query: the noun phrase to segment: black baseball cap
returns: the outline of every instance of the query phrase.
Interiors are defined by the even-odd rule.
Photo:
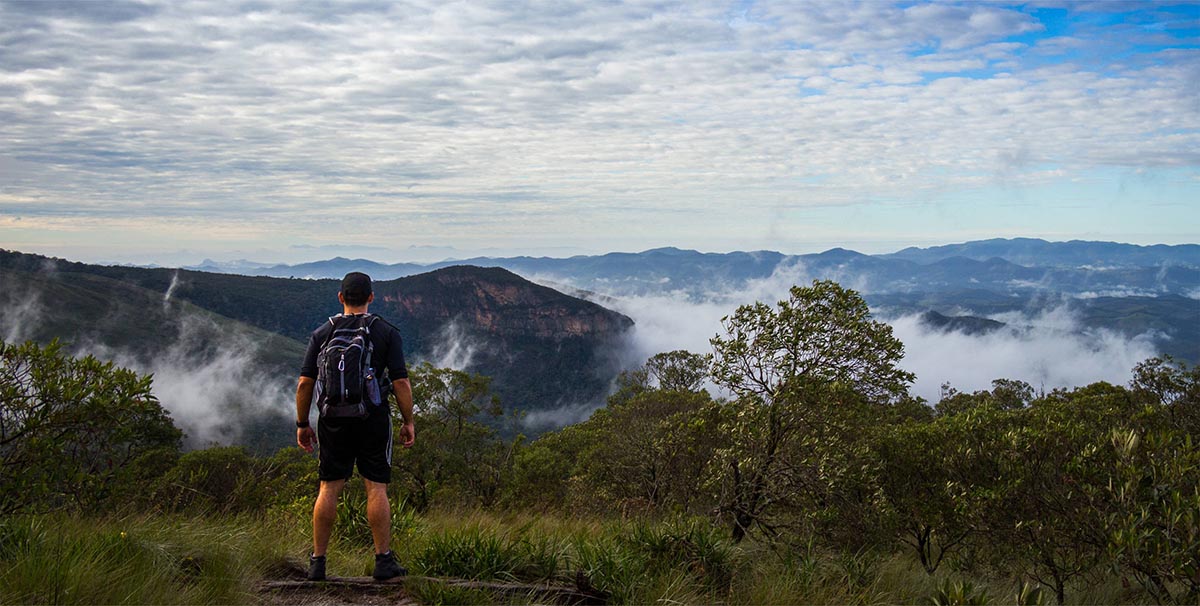
[[[352,301],[365,301],[372,293],[372,282],[369,276],[360,272],[350,272],[343,278],[340,291],[345,299]]]

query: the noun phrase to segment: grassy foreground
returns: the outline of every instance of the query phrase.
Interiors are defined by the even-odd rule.
[[[571,584],[580,570],[596,589],[610,593],[612,603],[665,604],[837,604],[940,603],[1016,603],[1018,588],[1013,580],[963,579],[948,575],[928,576],[907,554],[780,552],[759,544],[733,546],[720,531],[701,521],[628,522],[535,515],[476,512],[417,515],[403,509],[394,516],[395,549],[413,574]],[[309,544],[305,520],[293,513],[264,517],[221,517],[143,516],[90,518],[59,515],[14,517],[0,523],[0,604],[240,604],[257,602],[256,582],[279,575],[289,561],[301,562]],[[330,574],[345,576],[369,575],[372,562],[369,532],[354,506],[344,509],[329,557]],[[476,592],[413,584],[407,588],[422,603],[490,603],[497,598]],[[1099,579],[1071,593],[1078,603],[1138,602],[1138,597],[1124,594],[1116,579]]]

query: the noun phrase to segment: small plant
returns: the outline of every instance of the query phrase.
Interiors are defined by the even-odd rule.
[[[513,578],[513,571],[517,562],[516,551],[512,544],[496,536],[484,533],[478,528],[469,528],[460,532],[454,532],[433,536],[425,548],[416,558],[415,563],[425,574],[478,579]]]
[[[933,606],[984,606],[990,603],[986,590],[982,588],[977,588],[969,581],[952,581],[946,578],[929,598],[929,603]]]
[[[865,549],[854,552],[842,552],[839,557],[839,563],[845,582],[850,586],[862,588],[870,585],[877,579],[880,557],[874,553]]]
[[[1044,606],[1046,603],[1046,598],[1041,586],[1035,583],[1029,583],[1022,581],[1018,589],[1015,599],[1017,606]]]
[[[367,506],[365,494],[352,490],[348,488],[339,500],[334,529],[335,535],[350,545],[366,545],[372,543],[372,535],[367,514]]]
[[[612,596],[612,601],[618,603],[627,603],[635,601],[635,593],[650,575],[646,561],[640,554],[625,547],[621,541],[601,537],[597,538],[579,538],[574,545],[577,556],[577,577],[595,590]]]
[[[513,572],[515,577],[525,580],[551,580],[557,577],[568,560],[567,550],[564,544],[548,539],[536,539],[524,538],[513,546],[515,553],[516,567]]]

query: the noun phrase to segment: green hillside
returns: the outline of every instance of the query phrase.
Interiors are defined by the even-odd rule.
[[[291,389],[310,331],[341,310],[336,298],[339,281],[240,276],[180,270],[93,265],[0,250],[0,276],[10,300],[2,319],[4,326],[15,325],[12,335],[44,342],[57,338],[89,351],[131,356],[149,365],[168,351],[185,362],[212,360],[230,347],[240,347],[229,338],[254,343],[253,363],[286,394]],[[632,320],[602,307],[535,284],[503,269],[461,266],[375,284],[376,302],[371,309],[400,328],[410,366],[421,360],[435,360],[455,345],[473,354],[461,360],[473,372],[499,378],[493,385],[505,408],[528,410],[551,408],[567,403],[601,402],[619,369],[618,352]],[[287,444],[291,437],[270,430],[264,439],[277,446]],[[276,408],[289,416],[290,403],[284,397]]]

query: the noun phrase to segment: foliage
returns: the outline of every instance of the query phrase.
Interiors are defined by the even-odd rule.
[[[846,289],[831,281],[814,281],[810,287],[791,287],[789,299],[779,302],[776,310],[761,302],[742,306],[722,321],[726,336],[717,336],[711,340],[715,353],[713,376],[717,383],[744,397],[750,396],[768,403],[783,390],[801,382],[811,385],[837,385],[855,392],[870,402],[885,403],[903,398],[914,376],[896,365],[903,354],[903,344],[892,336],[891,326],[872,320],[866,303],[855,291]]]
[[[410,373],[413,390],[414,411],[421,447],[396,452],[398,479],[414,508],[425,510],[438,500],[451,504],[474,504],[490,506],[497,502],[504,481],[511,471],[514,448],[522,438],[504,441],[493,426],[504,416],[498,397],[490,392],[490,378],[446,368],[437,368],[423,362]],[[393,431],[398,433],[401,423],[398,408],[393,407]]]
[[[268,458],[253,457],[244,447],[213,447],[184,454],[175,465],[153,483],[153,489],[144,497],[148,506],[174,512],[207,513],[263,513],[273,507],[283,507],[295,499],[316,492],[317,486],[315,459],[297,448],[282,449]]]
[[[774,532],[772,519],[779,509],[796,504],[796,498],[824,496],[816,493],[840,480],[859,464],[852,456],[842,456],[860,434],[856,431],[871,407],[885,406],[904,399],[913,375],[897,367],[904,349],[887,324],[872,320],[866,304],[858,294],[830,281],[814,281],[811,287],[792,287],[789,299],[779,302],[776,309],[762,303],[742,306],[722,321],[726,335],[711,339],[715,354],[712,372],[715,382],[737,395],[726,431],[733,443],[724,453],[720,471],[726,481],[721,506],[730,518],[734,539],[740,541],[755,524]]]
[[[1151,358],[1138,364],[1133,370],[1132,389],[1150,402],[1166,409],[1166,417],[1172,429],[1200,436],[1200,366],[1189,367],[1185,364],[1179,363],[1168,356],[1161,358]]]
[[[42,347],[30,341],[22,345],[0,344],[0,515],[21,511],[99,507],[132,485],[156,476],[178,456],[182,435],[151,393],[151,378],[88,357],[77,359],[64,354],[58,342]]]
[[[1034,399],[1034,389],[1027,383],[1019,380],[997,379],[992,382],[992,391],[983,390],[968,394],[957,391],[947,383],[942,385],[942,397],[935,406],[937,414],[943,416],[958,414],[978,408],[984,407],[1002,410],[1016,410],[1028,405]]]
[[[986,590],[978,588],[969,581],[953,581],[946,579],[928,600],[932,606],[983,606],[990,603]]]
[[[712,354],[699,355],[683,350],[677,350],[652,355],[646,363],[646,369],[649,374],[658,384],[659,389],[666,391],[678,391],[687,392],[699,390],[708,376],[708,367],[712,359]]]
[[[1135,421],[1141,407],[1126,389],[1102,383],[1067,391],[1056,391],[1033,402],[1015,427],[1002,434],[1003,441],[990,455],[998,464],[998,477],[1002,479],[990,513],[989,528],[1006,549],[994,550],[1013,563],[1022,563],[1027,575],[1053,590],[1059,604],[1064,604],[1066,587],[1072,580],[1093,572],[1102,563],[1106,537],[1100,509],[1107,498],[1088,487],[1104,486],[1113,457],[1101,447],[1114,421]]]
[[[908,422],[894,427],[879,437],[876,447],[881,461],[880,480],[890,522],[904,544],[912,548],[926,572],[933,575],[946,557],[960,551],[979,527],[983,495],[978,490],[978,478],[986,476],[987,428],[978,414],[943,417],[927,423]],[[986,419],[990,425],[1000,421],[993,416]]]
[[[696,489],[703,483],[705,467],[720,439],[714,430],[719,412],[706,392],[649,390],[599,412],[587,423],[595,436],[579,454],[575,468],[576,483],[581,487],[591,487],[588,500],[602,507],[613,507],[626,513],[642,509],[650,511],[674,508],[681,510],[702,506],[702,497]]]
[[[1109,549],[1119,568],[1129,571],[1156,601],[1180,604],[1195,604],[1200,598],[1200,457],[1192,436],[1169,432],[1155,432],[1143,435],[1134,430],[1116,430],[1112,436],[1112,444],[1117,456],[1117,466],[1110,486],[1113,510],[1103,522],[1111,529]]]

